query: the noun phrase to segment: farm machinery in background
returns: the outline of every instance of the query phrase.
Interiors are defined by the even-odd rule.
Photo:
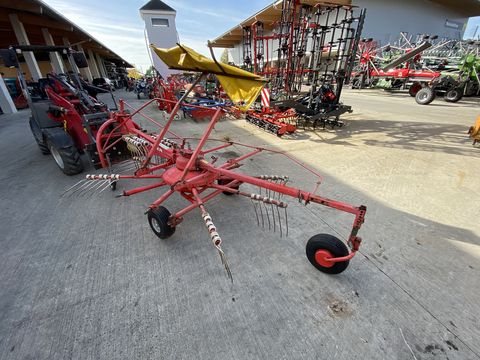
[[[437,95],[443,95],[446,102],[457,102],[464,96],[476,96],[480,94],[480,63],[479,42],[471,41],[438,40],[437,36],[422,36],[417,38],[415,43],[406,33],[401,33],[400,40],[393,44],[389,44],[381,47],[372,39],[362,39],[357,54],[357,60],[352,73],[352,87],[360,89],[374,87],[389,90],[408,90],[409,94],[416,99],[417,103],[425,105],[433,101]]]
[[[108,106],[97,98],[100,93],[107,93],[115,109],[115,100],[111,92],[91,85],[82,80],[77,73],[63,74],[48,74],[46,78],[39,79],[35,90],[29,89],[19,66],[17,55],[24,51],[41,52],[59,52],[67,56],[73,70],[76,66],[80,69],[89,66],[83,53],[73,51],[70,47],[54,46],[20,45],[1,50],[0,54],[3,58],[6,66],[17,68],[22,91],[31,111],[29,123],[33,135],[40,149],[43,154],[51,154],[59,168],[67,175],[73,175],[83,171],[83,164],[80,157],[80,153],[87,153],[90,161],[95,168],[101,166],[96,146],[96,138],[98,129],[107,121],[110,115],[110,110]],[[126,153],[126,149],[116,145],[105,155],[110,159],[122,158]]]
[[[193,79],[191,75],[173,74],[165,81],[159,77],[155,77],[154,83],[150,97],[158,98],[157,103],[159,110],[163,112],[166,119],[172,111],[175,103],[179,99],[192,87],[192,91],[189,91],[189,96],[185,98],[182,104],[181,109],[184,118],[191,118],[194,122],[209,120],[214,114],[217,108],[221,108],[222,113],[222,117],[231,116],[237,119],[241,117],[241,112],[228,97],[215,77],[211,75],[206,77],[194,86],[192,84]],[[180,120],[181,116],[180,112],[175,115],[175,120]]]
[[[136,110],[127,111],[128,104],[120,99],[118,111],[112,112],[108,120],[101,125],[96,135],[96,147],[103,167],[110,170],[104,174],[90,174],[83,180],[66,190],[63,196],[73,196],[102,191],[118,181],[127,182],[140,181],[140,186],[123,191],[117,197],[125,197],[149,191],[157,191],[164,187],[164,193],[150,204],[145,213],[153,233],[161,239],[171,237],[188,212],[198,209],[209,237],[229,277],[233,281],[232,273],[222,246],[222,239],[211,215],[207,210],[207,203],[223,194],[248,198],[252,204],[258,225],[276,232],[281,236],[288,236],[288,198],[305,205],[319,204],[354,216],[354,220],[345,242],[330,234],[318,234],[310,238],[306,245],[306,256],[313,266],[324,273],[337,274],[345,270],[351,260],[360,248],[361,240],[358,233],[364,221],[366,206],[355,206],[326,198],[317,194],[321,181],[319,174],[285,153],[251,145],[210,138],[211,134],[222,114],[222,109],[217,107],[200,138],[182,137],[170,131],[172,123],[188,96],[199,82],[209,74],[215,74],[230,99],[237,105],[245,109],[257,98],[266,81],[261,77],[230,65],[219,64],[180,44],[173,49],[161,49],[152,46],[155,53],[172,69],[199,72],[194,82],[174,105],[165,124],[161,124],[141,111],[155,101],[170,102],[166,99],[152,99]],[[311,192],[290,186],[288,175],[247,174],[245,160],[254,161],[256,156],[261,154],[283,156],[315,177]],[[132,155],[128,161],[119,163],[108,160],[108,153],[113,146],[119,146],[122,142]],[[163,206],[166,200],[176,193],[188,204],[183,208],[172,212]],[[134,116],[140,116],[158,127],[158,132],[144,132],[134,120]],[[222,161],[222,152],[235,149],[234,157]],[[203,106],[191,105],[199,108]]]
[[[366,11],[347,6],[320,4],[313,6],[303,4],[298,0],[283,0],[281,20],[268,24],[257,21],[251,25],[243,28],[243,54],[244,68],[269,79],[268,89],[263,94],[264,101],[248,112],[247,121],[279,136],[294,132],[297,127],[339,126],[343,124],[339,119],[340,115],[352,111],[350,106],[343,105],[340,100],[344,84],[348,83],[364,23]],[[272,28],[272,32],[267,32],[266,28]]]

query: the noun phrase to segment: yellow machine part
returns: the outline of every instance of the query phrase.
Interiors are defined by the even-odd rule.
[[[151,47],[163,62],[171,69],[215,74],[223,88],[229,97],[241,110],[246,111],[257,98],[267,81],[259,76],[231,65],[219,63],[206,57],[183,45],[178,45],[169,49],[161,49],[152,44]]]
[[[480,141],[480,116],[478,116],[474,126],[470,127],[469,132],[470,137],[475,141]]]

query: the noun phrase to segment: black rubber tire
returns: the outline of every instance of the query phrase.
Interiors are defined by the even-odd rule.
[[[49,142],[48,144],[50,152],[53,154],[54,148],[58,152],[63,162],[63,167],[56,161],[57,166],[61,169],[64,174],[69,175],[75,175],[82,172],[84,169],[79,152],[75,146],[70,146],[62,148],[56,149],[53,144]]]
[[[33,123],[33,117],[30,117],[29,121],[29,125],[33,136],[42,154],[46,155],[50,154],[50,151],[46,143],[45,142],[41,142],[37,137],[42,135],[36,135],[34,130]]]
[[[140,97],[140,93],[137,93],[137,98],[139,101]]]
[[[427,105],[431,103],[435,98],[436,96],[435,92],[432,88],[428,87],[425,87],[420,90],[417,93],[415,97],[417,104],[422,105]]]
[[[317,263],[315,259],[315,255],[318,250],[327,250],[335,257],[343,257],[349,255],[349,250],[345,243],[330,234],[317,234],[308,240],[306,247],[306,255],[311,264],[320,271],[329,274],[338,274],[344,271],[349,266],[349,261],[339,262],[335,263],[332,267],[325,267]]]
[[[227,179],[218,179],[217,181],[218,185],[224,186],[231,182],[233,180]],[[222,193],[227,196],[236,195],[236,194],[231,192],[225,191],[222,192]],[[238,185],[231,188],[234,189],[238,190],[240,186],[241,185]]]
[[[445,101],[451,103],[455,103],[461,100],[463,96],[461,89],[451,89],[445,93],[444,98]]]
[[[415,83],[410,86],[408,92],[409,90],[409,95],[412,97],[416,97],[416,93],[417,95],[418,91],[420,91],[422,87],[421,87],[420,83]]]
[[[151,228],[155,235],[161,239],[165,239],[173,235],[176,228],[169,225],[168,221],[171,215],[168,209],[162,206],[158,206],[160,207],[154,209],[150,209],[147,214],[148,221]]]

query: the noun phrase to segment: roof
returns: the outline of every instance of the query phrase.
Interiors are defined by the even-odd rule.
[[[0,0],[0,48],[7,48],[12,45],[17,45],[18,42],[10,22],[9,14],[16,14],[23,24],[28,36],[31,45],[45,45],[45,41],[41,29],[47,27],[56,45],[64,45],[63,38],[67,38],[72,45],[81,44],[85,51],[90,49],[101,56],[106,60],[121,66],[130,67],[134,67],[124,59],[77,25],[40,0]]]
[[[150,1],[140,8],[140,11],[150,10],[154,11],[156,10],[167,11],[171,11],[175,12],[176,10],[171,7],[163,2],[164,1],[156,0],[150,0]]]
[[[211,44],[213,47],[230,48],[241,42],[243,31],[243,27],[252,25],[255,21],[260,21],[264,23],[264,29],[271,29],[273,26],[273,22],[280,20],[282,11],[282,0],[276,0],[276,1],[240,23],[212,41]],[[351,5],[352,0],[301,0],[301,4],[315,5],[320,4],[333,5],[331,4],[342,5]]]

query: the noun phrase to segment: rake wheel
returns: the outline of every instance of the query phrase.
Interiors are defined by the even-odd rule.
[[[168,224],[168,221],[171,215],[168,209],[162,206],[158,206],[160,207],[154,209],[150,209],[147,214],[149,224],[152,230],[160,239],[164,239],[168,238],[174,234],[176,228]]]
[[[328,261],[328,258],[335,257],[343,257],[349,255],[349,251],[345,243],[334,236],[327,234],[317,234],[308,240],[306,247],[306,255],[311,264],[319,270],[328,274],[338,274],[344,271],[349,266],[349,260],[340,262],[332,262]]]

